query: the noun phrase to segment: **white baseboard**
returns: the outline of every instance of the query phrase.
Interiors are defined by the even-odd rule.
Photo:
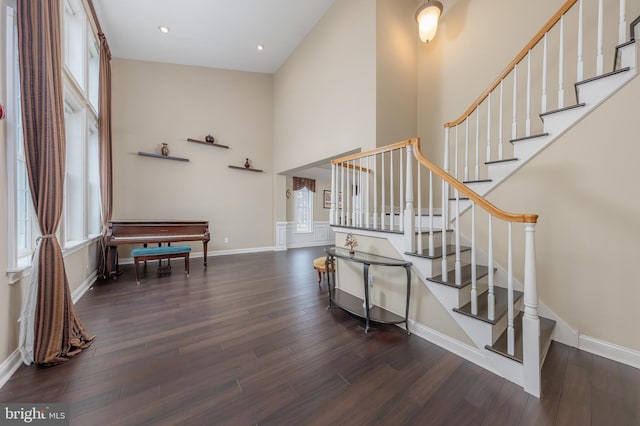
[[[72,300],[74,304],[78,302],[82,296],[86,293],[97,280],[97,271],[95,271],[72,292]]]
[[[481,351],[476,348],[463,343],[415,321],[409,320],[411,332],[417,336],[465,359],[495,374],[500,375],[488,361]]]
[[[0,366],[0,390],[4,385],[12,376],[22,363],[21,355],[18,349],[16,349]]]
[[[584,335],[579,335],[579,349],[634,367],[640,369],[640,352],[608,342]]]
[[[305,243],[291,244],[287,244],[287,249],[299,248],[312,247],[327,246],[331,246],[335,245],[335,241],[319,241],[321,242]]]

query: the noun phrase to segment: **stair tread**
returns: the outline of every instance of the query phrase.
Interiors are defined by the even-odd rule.
[[[575,83],[576,88],[580,85],[590,82],[602,79],[610,76],[615,75],[629,71],[630,69],[629,67],[625,67],[620,69],[609,72],[593,77]]]
[[[514,319],[514,334],[515,338],[514,345],[514,354],[509,356],[507,349],[507,329],[503,332],[493,345],[486,345],[485,348],[520,363],[523,363],[523,339],[522,326],[523,312],[519,312],[517,316]],[[540,316],[540,332],[539,341],[540,355],[542,355],[550,339],[556,321],[546,318]]]
[[[429,256],[429,248],[423,249],[421,253],[417,252],[407,252],[404,254],[431,259],[435,259],[442,258],[442,253],[443,251],[441,246],[437,247],[434,247],[434,252],[433,256]],[[450,255],[455,254],[456,250],[455,245],[446,245],[446,255]],[[460,248],[461,252],[467,251],[471,250],[471,247],[461,246]]]
[[[517,158],[513,157],[515,158],[510,158],[499,160],[486,161],[485,164],[486,165],[495,164],[499,164],[509,162],[518,161],[518,158]]]
[[[470,199],[467,197],[459,197],[459,200],[462,201],[467,201]],[[449,201],[456,201],[456,198],[455,197],[451,197],[450,199],[449,197]]]
[[[480,179],[478,180],[473,180],[463,181],[464,184],[481,183],[492,182],[492,179]]]
[[[517,138],[510,140],[510,143],[518,142],[523,141],[539,138],[549,136],[549,133],[539,133],[541,134],[537,134],[523,137]]]
[[[478,312],[476,316],[471,313],[471,301],[462,307],[453,309],[454,311],[464,315],[472,317],[491,324],[496,324],[503,316],[507,314],[508,308],[508,290],[505,288],[496,286],[494,289],[495,300],[494,313],[494,320],[490,320],[488,316],[488,290],[478,296]],[[523,296],[522,292],[514,290],[514,302],[521,298]]]
[[[442,281],[442,274],[431,278],[427,278],[427,280],[452,287],[459,288],[463,288],[471,284],[471,274],[472,270],[470,264],[461,267],[461,284],[459,285],[455,284],[455,269],[449,270],[448,273],[449,281]],[[476,265],[476,279],[479,280],[488,274],[488,267],[481,265]]]
[[[544,121],[544,117],[555,113],[561,112],[584,107],[586,104],[582,103],[579,103],[565,107],[549,111],[539,114],[540,118]]]

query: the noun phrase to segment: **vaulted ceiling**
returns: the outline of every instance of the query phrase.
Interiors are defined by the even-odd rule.
[[[275,73],[332,4],[333,0],[110,0],[92,0],[103,30],[106,35],[114,57],[266,73]],[[159,26],[169,27],[169,33],[161,33]],[[264,50],[258,50],[258,45],[264,46]]]

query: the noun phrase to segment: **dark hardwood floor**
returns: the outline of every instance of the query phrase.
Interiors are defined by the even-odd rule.
[[[320,291],[311,260],[323,254],[320,248],[210,258],[208,270],[203,268],[201,259],[191,260],[191,277],[185,278],[181,261],[173,261],[173,274],[158,277],[155,264],[151,264],[139,287],[129,266],[118,280],[97,282],[76,305],[87,331],[98,336],[93,346],[66,364],[50,368],[22,366],[0,391],[0,402],[34,402],[67,403],[71,405],[71,425],[219,425],[377,424],[392,425],[640,425],[640,370],[553,342],[543,370],[543,398],[530,397],[521,388],[416,336],[408,336],[395,326],[377,326],[365,335],[362,321],[338,309],[326,310],[327,300],[324,284]]]

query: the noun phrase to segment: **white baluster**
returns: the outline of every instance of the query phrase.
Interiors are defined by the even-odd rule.
[[[404,168],[402,151],[399,152],[400,168],[399,172],[400,188],[400,206],[399,219],[400,231],[404,231],[404,218],[402,214],[402,209],[405,204],[404,201],[405,194],[404,193],[404,182],[403,175]],[[410,160],[408,157],[408,163]]]
[[[527,55],[527,80],[526,103],[526,113],[525,132],[525,136],[531,136],[531,51],[529,51]]]
[[[479,120],[480,110],[478,106],[476,109],[476,133],[475,154],[475,180],[479,180]]]
[[[393,150],[389,151],[390,157],[390,164],[389,168],[390,182],[390,221],[389,225],[391,230],[395,230],[395,199],[394,195],[395,190],[394,177],[394,167],[393,154]]]
[[[468,116],[465,120],[465,148],[464,177],[464,181],[468,181],[469,179],[469,120]]]
[[[579,82],[583,80],[584,71],[583,54],[583,0],[579,0],[578,11],[578,31],[577,64],[577,74],[576,81]]]
[[[625,17],[626,15],[626,0],[620,0],[619,19],[619,37],[618,44],[623,44],[626,40],[626,31],[627,25]]]
[[[429,242],[428,240],[429,248],[429,256],[434,256],[434,235],[433,231],[434,225],[434,218],[433,211],[434,207],[433,202],[433,174],[431,170],[429,172],[429,233]]]
[[[370,175],[371,171],[370,164],[370,160],[371,156],[367,156],[366,161],[366,191],[363,193],[366,198],[365,206],[365,227],[370,229],[370,189],[371,177]]]
[[[406,150],[407,162],[406,173],[406,203],[404,213],[404,229],[405,251],[413,253],[416,249],[415,242],[415,221],[413,185],[413,172],[412,168],[413,150],[413,145],[407,145]],[[400,150],[399,154],[402,159],[402,153]],[[402,180],[402,176],[400,176],[401,182]],[[401,211],[398,215],[402,215]]]
[[[359,184],[358,193],[358,226],[361,227],[363,226],[363,208],[364,208],[363,204],[364,198],[363,177],[362,156],[359,160],[358,180]]]
[[[471,310],[473,315],[477,315],[478,311],[477,288],[477,282],[476,259],[476,245],[475,222],[476,219],[475,214],[475,201],[472,205],[472,227],[471,234],[472,232],[471,251]]]
[[[514,313],[513,274],[512,231],[512,224],[510,221],[508,224],[508,303],[508,315],[507,338],[507,351],[509,355],[514,355],[515,348],[514,345],[515,339],[514,330]]]
[[[448,225],[448,196],[448,187],[446,181],[442,179],[442,204],[443,208],[442,215],[441,243],[442,245],[442,258],[441,262],[442,278],[443,282],[448,282],[447,255],[447,244],[446,237]]]
[[[449,158],[449,145],[450,127],[446,127],[445,130],[445,136],[444,157],[444,169],[448,174],[450,169]]]
[[[460,207],[459,192],[456,188],[455,193],[456,210],[455,229],[455,281],[456,285],[461,286],[461,264],[460,241]]]
[[[378,179],[377,172],[377,155],[374,155],[373,162],[373,179],[374,189],[373,212],[373,226],[376,230],[378,227],[378,182],[377,177]]]
[[[516,64],[513,70],[513,103],[512,101],[513,109],[512,125],[511,138],[512,140],[517,138],[517,75],[518,65]]]
[[[487,117],[487,135],[486,156],[486,162],[492,161],[491,160],[491,93],[488,94]]]
[[[422,201],[421,178],[421,171],[422,167],[420,162],[418,160],[416,164],[417,170],[417,187],[417,214],[418,218],[417,227],[418,232],[417,243],[417,253],[422,254],[423,249],[422,236]]]
[[[489,215],[488,236],[488,302],[488,319],[493,321],[495,318],[495,303],[494,280],[494,269],[493,265],[494,261],[493,250],[493,240],[492,221],[492,217],[493,216]]]
[[[564,62],[564,15],[560,19],[560,25],[559,48],[559,55],[558,62],[559,60],[558,73],[558,109],[563,108],[564,104],[563,74]]]
[[[603,30],[604,32],[603,23],[603,0],[598,0],[598,15],[597,38],[597,53],[596,76],[603,74]]]
[[[331,163],[331,202],[329,215],[330,221],[330,225],[334,225],[336,224],[334,216],[335,214],[335,206],[334,201],[335,189],[335,164]]]
[[[383,230],[386,225],[386,214],[385,210],[386,198],[386,191],[385,160],[385,154],[383,151],[381,154],[382,179],[381,181],[382,185],[381,204],[381,226]]]
[[[499,133],[498,137],[499,141],[498,159],[501,160],[503,159],[503,102],[503,80],[500,83],[500,91],[499,114]]]
[[[352,171],[351,194],[351,208],[352,226],[358,226],[357,223],[357,190],[356,169],[356,162],[354,158],[352,165]]]
[[[459,125],[456,125],[455,145],[454,156],[454,176],[457,180],[458,178],[458,166],[459,160],[458,162],[459,153],[459,149],[458,144],[459,146],[458,140],[459,130],[458,132]]]
[[[339,199],[338,204],[340,211],[340,217],[341,219],[340,224],[343,226],[347,225],[346,221],[345,208],[345,199],[346,195],[345,188],[345,172],[346,166],[344,162],[340,163],[341,169],[341,192],[339,195]],[[342,196],[342,203],[340,203],[340,196]]]
[[[541,113],[545,113],[547,110],[547,78],[548,64],[547,66],[548,50],[547,33],[545,33],[543,40],[543,52],[542,75],[542,84],[541,107]]]
[[[540,395],[540,350],[539,346],[540,324],[537,310],[538,302],[536,276],[535,237],[535,224],[527,223],[525,226],[525,251],[524,274],[524,313],[522,322],[523,342],[524,390],[538,398]]]

